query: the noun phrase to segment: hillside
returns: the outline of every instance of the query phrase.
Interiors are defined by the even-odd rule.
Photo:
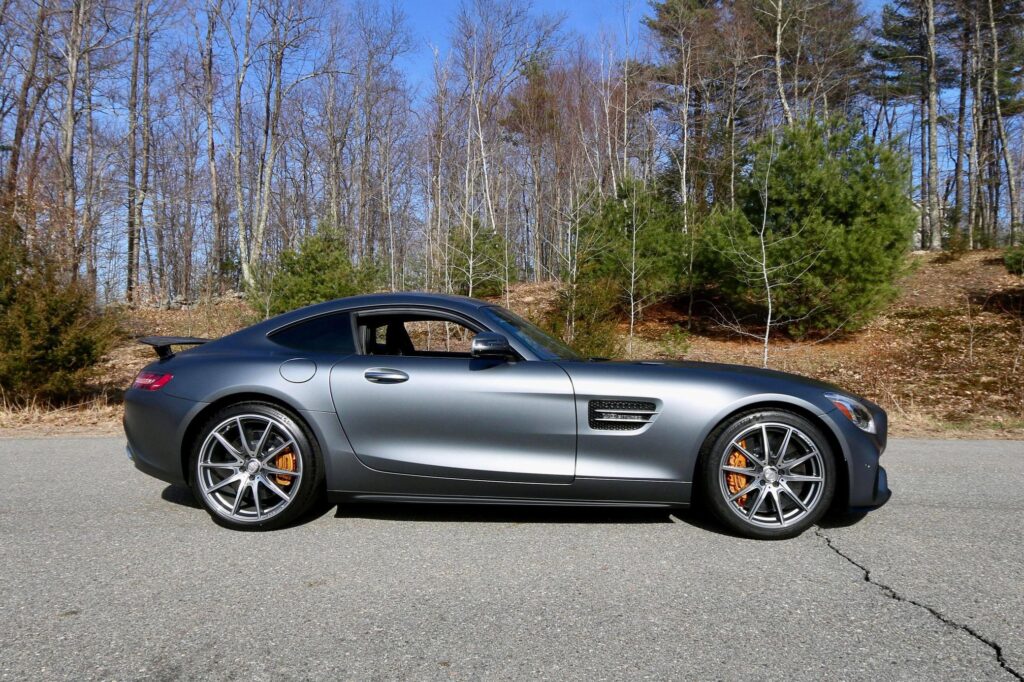
[[[831,381],[877,401],[889,411],[893,434],[939,437],[1022,437],[1024,426],[1024,279],[1007,274],[995,252],[974,252],[952,261],[948,256],[920,253],[912,255],[911,272],[901,283],[901,295],[895,303],[866,329],[843,339],[812,343],[773,341],[770,367]],[[152,351],[129,339],[144,334],[220,336],[254,321],[258,316],[241,299],[229,298],[178,310],[145,309],[126,312],[124,324],[128,337],[103,362],[93,388],[95,398],[84,404],[58,410],[41,409],[0,410],[0,433],[117,433],[120,427],[120,395],[138,370],[152,358]],[[687,320],[681,311],[664,304],[648,310],[633,342],[633,357],[672,358],[760,365],[761,346],[751,339],[732,337],[705,323],[703,332],[682,335]],[[546,314],[557,293],[551,284],[518,284],[508,295],[510,306],[534,320]],[[619,329],[625,340],[628,327]]]

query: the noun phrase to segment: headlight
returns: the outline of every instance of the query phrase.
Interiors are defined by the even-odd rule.
[[[836,406],[839,411],[852,422],[861,429],[870,433],[875,433],[875,425],[870,411],[863,405],[849,396],[833,393],[826,393],[825,397]]]

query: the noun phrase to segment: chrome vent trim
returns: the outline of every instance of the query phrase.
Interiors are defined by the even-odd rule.
[[[655,403],[646,401],[604,400],[589,401],[588,412],[588,422],[591,429],[621,431],[638,430],[651,421],[657,413]]]

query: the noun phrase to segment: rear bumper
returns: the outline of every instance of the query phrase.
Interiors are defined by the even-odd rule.
[[[182,458],[182,445],[185,429],[192,416],[206,404],[179,398],[158,391],[154,392],[131,389],[126,393],[123,423],[127,440],[125,453],[139,471],[167,482],[182,485],[187,483]]]

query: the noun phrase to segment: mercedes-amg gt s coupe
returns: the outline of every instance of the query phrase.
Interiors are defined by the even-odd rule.
[[[236,529],[274,529],[296,521],[322,496],[337,504],[351,501],[684,507],[696,500],[737,533],[754,538],[785,538],[800,534],[830,509],[861,511],[882,506],[890,497],[885,470],[878,463],[886,443],[887,416],[877,405],[830,385],[794,375],[746,367],[695,362],[611,361],[585,358],[534,325],[500,306],[464,297],[409,293],[356,296],[295,310],[216,340],[175,337],[144,337],[160,356],[139,374],[125,396],[126,453],[138,469],[166,481],[188,486],[217,523]]]

